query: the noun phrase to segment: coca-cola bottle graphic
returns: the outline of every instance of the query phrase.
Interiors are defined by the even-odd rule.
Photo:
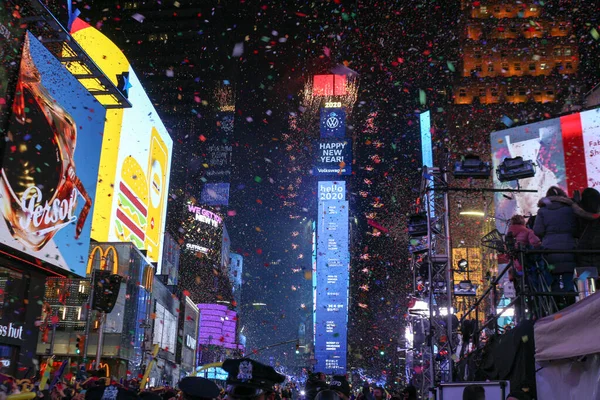
[[[73,157],[77,139],[77,127],[72,117],[55,101],[42,84],[40,74],[32,59],[30,52],[29,37],[26,35],[21,62],[20,74],[15,96],[0,180],[0,203],[4,217],[12,236],[32,250],[37,251],[43,248],[59,230],[76,221],[75,238],[79,237],[91,208],[92,202],[76,173]],[[75,216],[79,195],[83,198],[85,203],[79,217]]]

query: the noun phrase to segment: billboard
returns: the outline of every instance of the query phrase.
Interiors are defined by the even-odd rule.
[[[218,206],[220,205],[227,206],[229,202],[230,183],[210,183],[206,182],[203,187],[201,194],[201,203],[205,205],[212,206]]]
[[[25,34],[24,21],[16,10],[12,1],[7,0],[0,3],[0,58],[2,61],[0,64],[0,132],[5,133],[6,124],[10,115],[10,108],[12,104],[12,99],[15,92],[15,86],[17,81],[22,51],[22,45]]]
[[[217,123],[213,132],[209,135],[204,143],[205,149],[205,168],[201,179],[204,183],[200,196],[202,204],[216,206],[222,205],[227,206],[229,202],[229,194],[232,163],[232,152],[233,148],[231,143],[233,138],[235,116],[233,111],[220,111],[216,116]]]
[[[496,194],[495,199],[497,228],[503,230],[506,222],[513,214],[532,215],[537,213],[537,203],[551,186],[560,186],[572,195],[574,191],[589,187],[600,188],[600,109],[596,109],[491,133],[492,162],[495,170],[505,158],[521,157],[525,160],[531,160],[537,164],[535,176],[518,182],[522,189],[537,190],[537,193],[516,193],[511,196],[505,196],[501,193]],[[517,188],[517,182],[500,183],[497,176],[493,176],[495,187],[506,186]]]
[[[167,285],[178,285],[179,267],[180,247],[170,234],[166,233],[164,235],[164,240],[162,256],[162,263],[156,273],[158,275],[167,275]]]
[[[90,214],[93,210],[105,114],[105,110],[94,98],[31,33],[27,33],[24,43],[16,94],[8,124],[0,182],[0,205],[4,220],[0,225],[0,242],[55,266],[81,276],[85,275],[91,224]]]
[[[198,344],[203,345],[210,345],[233,349],[239,348],[236,342],[237,322],[237,313],[228,309],[226,306],[217,304],[198,304],[200,314],[199,321],[199,325]]]
[[[352,155],[352,143],[350,139],[320,139],[315,145],[315,153],[316,155],[315,166],[313,170],[313,175],[319,176],[336,175],[351,175]]]
[[[345,196],[345,182],[329,182],[318,182],[319,201],[318,206],[317,245],[317,280],[315,339],[315,355],[317,362],[316,370],[330,374],[342,374],[346,373],[347,351],[347,337],[349,266],[350,259],[349,250],[348,205]]]
[[[330,74],[328,75],[315,75],[313,79],[313,96],[343,96],[347,94],[346,81],[346,75],[334,75]]]
[[[320,134],[321,138],[345,138],[346,118],[345,111],[341,108],[321,108],[320,117]]]
[[[127,96],[132,105],[130,109],[108,109],[106,116],[106,126],[104,131],[98,181],[98,194],[93,220],[92,238],[100,242],[132,242],[140,249],[147,251],[148,258],[160,266],[167,204],[172,148],[172,140],[127,59],[115,44],[97,30],[80,19],[76,19],[72,26],[72,35],[100,68]],[[95,84],[90,80],[89,85]]]

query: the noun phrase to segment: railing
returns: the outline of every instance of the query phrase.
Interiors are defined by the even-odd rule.
[[[539,309],[533,310],[535,299],[552,297],[556,296],[569,297],[575,297],[579,295],[577,292],[553,292],[549,290],[531,290],[531,286],[528,281],[528,265],[525,260],[525,256],[530,255],[563,254],[571,254],[575,255],[588,254],[593,254],[600,255],[600,250],[559,250],[537,249],[517,249],[510,257],[510,261],[502,271],[490,283],[490,285],[468,310],[464,313],[458,326],[462,326],[463,322],[469,319],[470,315],[475,311],[475,320],[479,321],[480,306],[489,299],[494,306],[486,313],[485,321],[482,326],[473,333],[473,337],[476,343],[482,331],[493,324],[494,334],[500,334],[497,320],[508,310],[516,305],[520,305],[519,310],[515,310],[515,316],[518,322],[525,318],[527,313],[535,312],[537,317],[542,317],[552,313]],[[516,291],[515,296],[509,304],[500,308],[496,308],[499,300],[498,293],[498,287],[506,273],[510,270],[514,263],[515,255],[518,257],[522,267],[522,272],[518,279],[519,288]]]

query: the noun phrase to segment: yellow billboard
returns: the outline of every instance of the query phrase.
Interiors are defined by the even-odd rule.
[[[117,46],[99,31],[79,18],[72,25],[72,36],[88,54],[103,72],[127,95],[132,107],[127,109],[107,109],[105,129],[103,139],[95,207],[93,216],[91,237],[100,242],[131,242],[140,249],[147,251],[148,258],[158,264],[157,273],[161,271],[162,240],[165,223],[172,148],[173,142],[127,59]],[[98,89],[94,80],[82,81],[89,90]],[[71,72],[80,72],[72,65]]]

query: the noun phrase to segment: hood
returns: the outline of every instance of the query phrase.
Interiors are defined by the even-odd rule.
[[[555,210],[564,207],[571,207],[576,215],[584,219],[591,220],[598,219],[600,216],[600,214],[596,214],[590,213],[584,210],[576,203],[571,199],[567,197],[561,196],[548,196],[550,197],[545,197],[539,200],[538,205],[540,208],[544,207],[551,210]]]

